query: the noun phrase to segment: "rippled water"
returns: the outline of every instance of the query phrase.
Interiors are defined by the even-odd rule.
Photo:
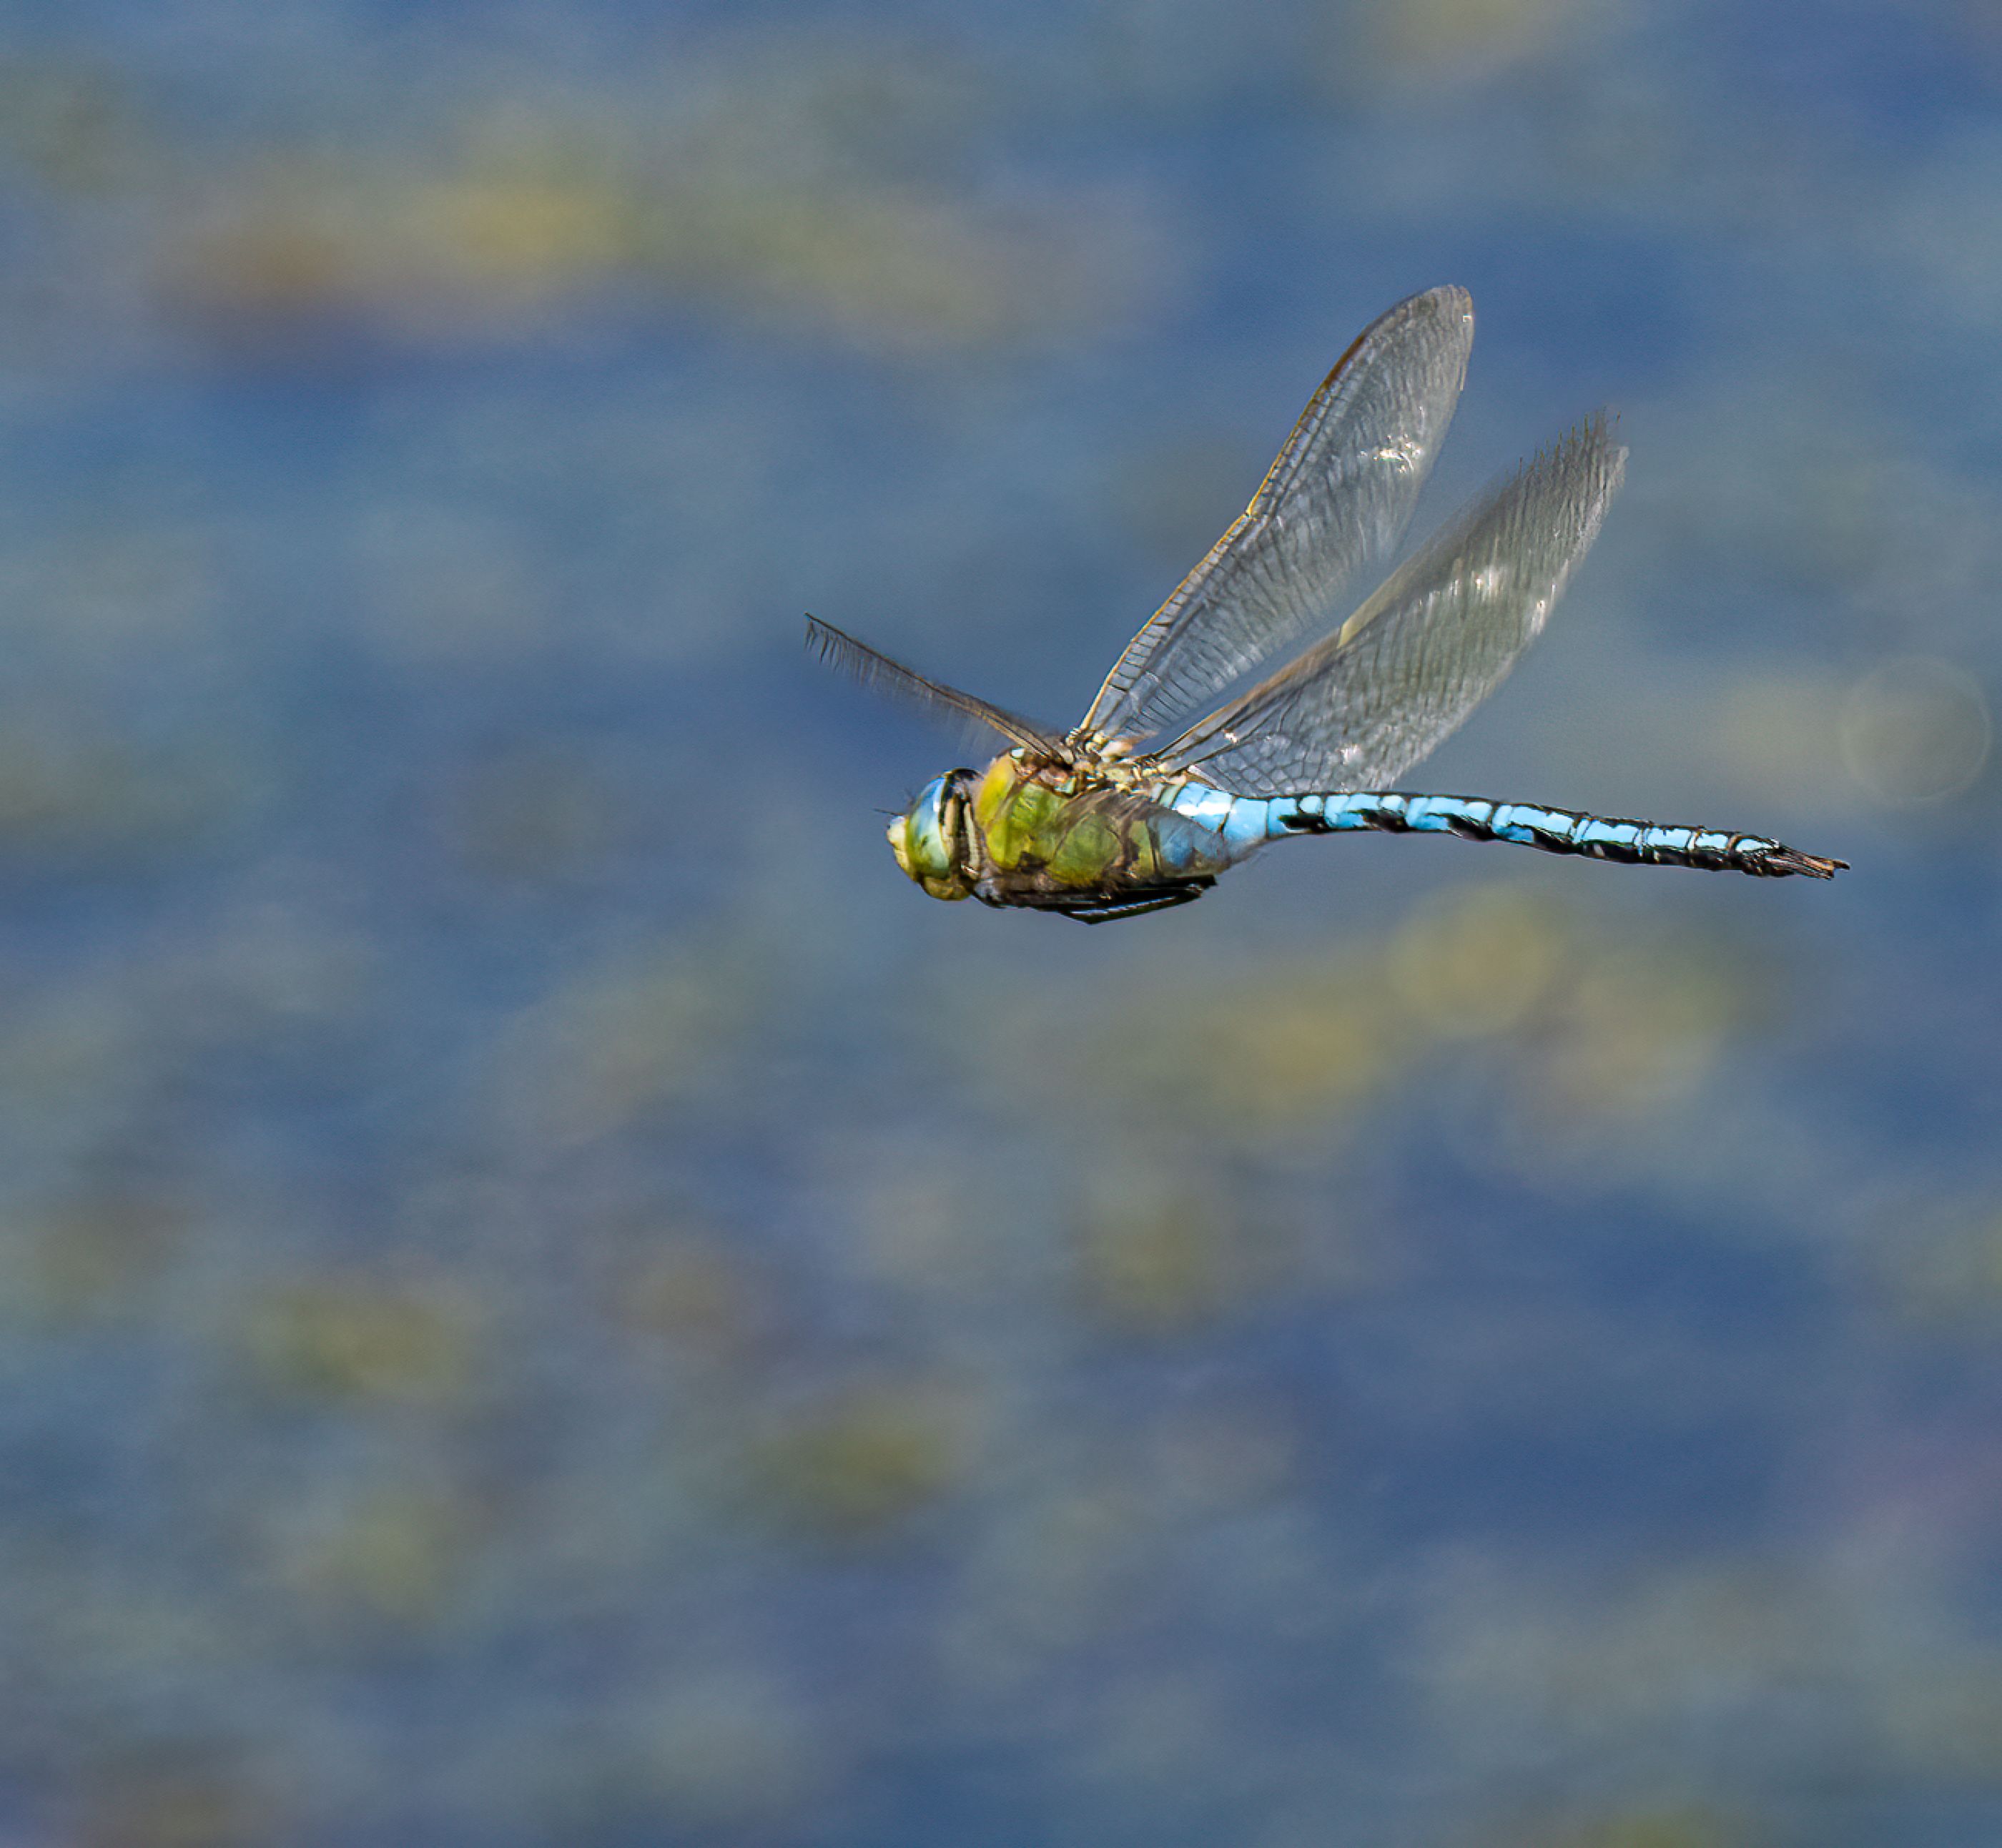
[[[1990,705],[2001,666],[2002,34],[1979,9],[1462,0],[1247,9],[1207,0],[1016,8],[262,5],[103,0],[0,25],[0,1834],[26,1843],[1465,1844],[1467,1848],[1965,1848],[2002,1829],[2002,972]],[[1231,518],[1327,364],[1390,302],[1444,281],[1471,288],[1482,323],[1466,400],[1419,527],[1600,403],[1620,414],[1629,485],[1535,655],[1415,784],[1758,831],[1854,863],[1832,887],[1617,868],[1421,839],[1303,842],[1183,911],[1100,931],[923,900],[882,848],[883,818],[962,749],[804,657],[806,609],[1004,704],[1067,722],[1135,626]]]

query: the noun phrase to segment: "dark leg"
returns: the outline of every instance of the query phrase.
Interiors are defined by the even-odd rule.
[[[1091,925],[1129,918],[1174,908],[1196,900],[1207,890],[1212,881],[1205,880],[1144,893],[1126,899],[1062,908],[1064,915]]]

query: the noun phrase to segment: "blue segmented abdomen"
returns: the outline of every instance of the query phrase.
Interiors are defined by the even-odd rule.
[[[1505,841],[1557,853],[1575,854],[1624,863],[1671,865],[1770,877],[1797,874],[1827,878],[1847,863],[1801,853],[1770,839],[1738,832],[1599,817],[1538,805],[1452,795],[1372,792],[1314,793],[1264,798],[1236,797],[1192,781],[1168,798],[1169,805],[1222,836],[1236,855],[1264,842],[1296,835],[1365,830],[1451,833],[1467,839]]]

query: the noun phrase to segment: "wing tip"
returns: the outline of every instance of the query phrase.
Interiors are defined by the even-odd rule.
[[[1379,323],[1431,315],[1471,323],[1474,314],[1471,292],[1462,284],[1448,283],[1435,285],[1402,299],[1378,317]]]
[[[1436,303],[1441,312],[1470,324],[1474,319],[1473,299],[1470,291],[1463,286],[1456,284],[1442,284],[1428,290],[1414,299]]]
[[[1586,415],[1518,468],[1512,479],[1519,480],[1534,474],[1568,475],[1572,473],[1598,477],[1596,497],[1602,508],[1623,483],[1630,450],[1617,441],[1620,414],[1602,406]]]
[[[1463,385],[1465,364],[1470,353],[1474,336],[1475,317],[1471,294],[1465,287],[1455,284],[1445,284],[1428,290],[1391,311],[1393,315],[1407,308],[1414,314],[1423,312],[1436,318],[1441,331],[1433,337],[1441,339],[1460,355],[1460,385]]]

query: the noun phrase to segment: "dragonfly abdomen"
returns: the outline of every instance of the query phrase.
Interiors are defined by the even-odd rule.
[[[1362,830],[1398,832],[1446,832],[1472,840],[1506,842],[1557,853],[1577,855],[1627,863],[1671,865],[1771,877],[1798,874],[1826,879],[1847,863],[1805,854],[1774,839],[1739,832],[1609,818],[1537,805],[1451,795],[1375,792],[1345,792],[1286,797],[1230,799],[1227,816],[1211,806],[1202,818],[1229,835],[1259,825],[1265,839]]]

